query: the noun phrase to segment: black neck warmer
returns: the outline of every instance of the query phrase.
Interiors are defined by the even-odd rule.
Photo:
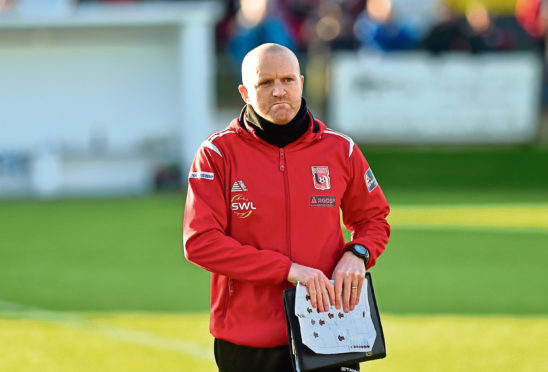
[[[307,113],[306,99],[302,98],[300,109],[294,118],[288,123],[284,125],[275,124],[263,118],[255,112],[251,105],[247,104],[246,107],[246,119],[250,125],[254,128],[255,132],[259,138],[271,144],[281,148],[295,141],[303,135],[307,130],[310,123],[310,119]]]

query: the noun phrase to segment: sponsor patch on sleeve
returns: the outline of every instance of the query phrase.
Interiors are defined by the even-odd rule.
[[[364,176],[368,191],[371,192],[378,186],[377,180],[376,180],[371,168],[368,168],[366,172],[365,171],[365,176]]]
[[[189,179],[202,179],[213,180],[214,178],[214,173],[210,172],[196,171],[198,172],[190,172],[189,175]]]

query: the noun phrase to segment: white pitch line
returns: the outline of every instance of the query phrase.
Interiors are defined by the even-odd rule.
[[[214,358],[212,354],[212,349],[203,346],[190,341],[166,337],[143,331],[139,331],[108,325],[100,324],[72,313],[57,312],[0,300],[0,316],[13,318],[34,320],[58,324],[65,327],[93,332],[114,340],[141,345],[161,350],[167,350],[176,352],[191,356],[196,358],[214,362]]]

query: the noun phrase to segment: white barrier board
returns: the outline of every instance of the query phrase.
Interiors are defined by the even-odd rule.
[[[534,54],[488,54],[477,56],[466,54],[453,54],[437,57],[424,53],[401,53],[378,55],[349,53],[336,55],[331,63],[329,101],[329,125],[351,136],[356,140],[372,143],[521,143],[533,140],[537,134],[542,74],[542,61]]]

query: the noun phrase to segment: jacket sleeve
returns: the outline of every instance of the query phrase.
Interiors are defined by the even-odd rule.
[[[233,279],[261,284],[281,283],[287,279],[291,262],[289,258],[278,252],[267,250],[262,250],[250,245],[242,244],[227,234],[229,223],[229,206],[225,196],[226,182],[231,181],[226,179],[225,164],[222,156],[203,145],[199,150],[191,167],[183,223],[183,237],[184,253],[187,260],[209,271],[224,275]]]
[[[351,239],[345,246],[345,248],[352,244],[360,244],[368,248],[370,252],[370,259],[368,265],[368,269],[375,265],[377,259],[385,249],[390,233],[390,227],[386,219],[389,212],[389,206],[383,193],[375,178],[371,169],[364,156],[358,146],[354,144],[354,148],[350,157],[350,182],[343,196],[341,206],[343,213],[343,221],[348,230],[352,232]]]

